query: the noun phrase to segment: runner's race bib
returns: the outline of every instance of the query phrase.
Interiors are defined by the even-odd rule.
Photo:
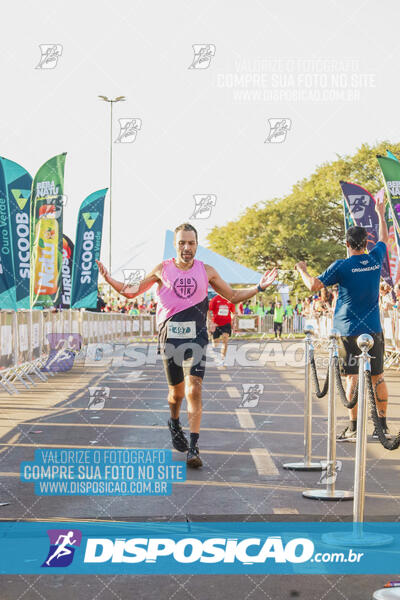
[[[168,324],[168,329],[167,338],[170,339],[174,338],[177,339],[191,339],[196,337],[196,322],[194,321],[181,322],[169,321]]]
[[[218,309],[218,315],[223,316],[228,316],[229,312],[229,307],[225,305],[220,305]]]

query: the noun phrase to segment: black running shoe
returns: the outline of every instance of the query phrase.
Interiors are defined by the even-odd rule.
[[[168,420],[168,426],[171,434],[172,442],[173,447],[177,450],[181,452],[186,452],[189,448],[187,439],[184,433],[180,424],[176,426],[173,424],[171,420]]]
[[[350,426],[346,426],[346,427],[336,438],[337,442],[356,442],[357,432],[356,430],[350,430]]]
[[[383,429],[386,439],[391,439],[392,436],[391,435],[387,426],[383,428]],[[373,439],[379,439],[378,436],[376,428],[375,427],[372,435]]]
[[[197,446],[194,448],[189,448],[187,455],[187,466],[193,468],[197,468],[202,466],[203,464],[201,459],[199,455],[199,449]]]

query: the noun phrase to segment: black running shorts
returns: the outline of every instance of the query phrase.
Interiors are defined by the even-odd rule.
[[[207,344],[202,341],[193,341],[185,342],[175,345],[168,344],[163,355],[163,363],[168,385],[176,385],[182,382],[187,375],[191,375],[204,378],[206,362],[206,354]]]
[[[344,375],[358,374],[358,360],[356,357],[360,355],[361,351],[357,344],[357,338],[360,336],[341,336],[338,345],[342,371]],[[383,373],[384,369],[384,337],[382,332],[371,334],[375,343],[369,351],[371,357],[371,375],[379,375]]]
[[[228,323],[224,325],[217,326],[215,330],[212,334],[213,339],[216,339],[222,336],[223,333],[227,333],[230,337],[232,330],[231,325],[232,324]]]
[[[207,295],[202,302],[187,308],[174,315],[165,321],[159,326],[158,339],[158,352],[162,357],[167,380],[169,385],[176,385],[184,381],[184,377],[189,374],[203,378],[205,373],[206,355],[206,349],[208,342],[206,319],[208,307],[208,300]]]

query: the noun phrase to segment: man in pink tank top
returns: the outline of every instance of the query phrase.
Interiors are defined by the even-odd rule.
[[[157,312],[158,340],[158,351],[162,356],[169,389],[168,399],[171,417],[167,423],[171,434],[173,447],[178,451],[187,452],[187,466],[195,468],[202,466],[198,445],[202,412],[202,383],[205,371],[206,347],[208,342],[207,323],[208,299],[208,284],[219,294],[234,304],[250,299],[257,293],[265,290],[275,280],[277,269],[269,270],[262,276],[258,285],[248,289],[233,289],[221,277],[213,267],[195,259],[198,244],[197,231],[190,223],[184,223],[175,229],[176,258],[169,259],[159,264],[136,286],[129,286],[113,279],[102,264],[98,261],[99,272],[114,289],[127,298],[131,299],[143,294],[156,284],[158,297]],[[190,435],[189,443],[181,427],[179,418],[182,401],[186,395]]]

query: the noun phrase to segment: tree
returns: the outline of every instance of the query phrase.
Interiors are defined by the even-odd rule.
[[[261,271],[274,265],[282,269],[292,269],[297,261],[304,260],[308,263],[311,273],[318,275],[333,261],[340,258],[345,258],[343,202],[339,181],[343,180],[358,183],[374,194],[383,186],[383,178],[376,158],[376,154],[385,154],[387,148],[400,158],[400,145],[385,141],[373,146],[364,143],[354,155],[337,156],[337,160],[320,165],[311,176],[296,183],[288,196],[260,202],[248,208],[237,220],[229,222],[224,227],[214,227],[208,236],[209,248],[248,267]],[[293,274],[285,279],[293,285],[293,292],[304,291],[304,285]]]

